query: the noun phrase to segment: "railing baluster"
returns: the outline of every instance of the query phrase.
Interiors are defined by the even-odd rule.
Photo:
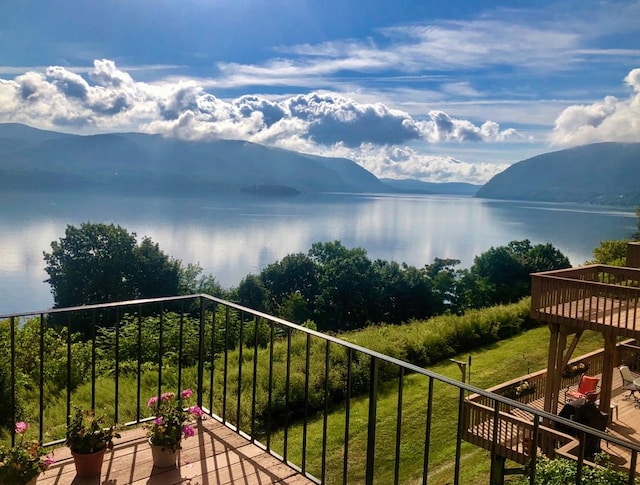
[[[71,349],[71,318],[72,314],[70,312],[68,316],[67,337],[66,341],[67,347],[67,384],[66,401],[67,413],[67,427],[70,423],[71,407],[71,360],[72,356]]]
[[[271,438],[272,416],[273,381],[273,357],[274,335],[274,331],[275,323],[269,319],[270,331],[269,354],[268,388],[268,400],[267,405],[266,428],[267,437],[266,440],[266,445],[267,451],[271,451]]]
[[[464,410],[464,388],[460,386],[459,391],[458,414],[458,421],[456,443],[455,461],[454,474],[454,485],[458,485],[460,482],[460,471],[461,451],[462,431],[462,426],[464,423],[464,419],[462,418]]]
[[[535,485],[537,462],[537,454],[539,434],[539,425],[540,419],[538,415],[534,415],[534,419],[532,435],[530,442],[529,448],[530,458],[529,464],[530,474],[530,485]]]
[[[91,356],[91,377],[92,381],[91,386],[91,408],[95,410],[96,402],[95,404],[96,389],[95,385],[96,377],[96,350],[97,352],[96,343],[96,311],[94,310],[90,313],[92,314],[91,329],[91,339],[92,343]]]
[[[636,481],[635,480],[636,469],[637,465],[638,451],[634,450],[631,450],[631,457],[629,474],[628,481],[628,485],[634,485]]]
[[[378,388],[379,366],[379,362],[377,357],[371,356],[369,379],[369,400],[368,411],[367,442],[366,473],[365,482],[369,485],[373,484],[374,479],[376,430],[377,418],[377,402]]]
[[[254,442],[255,438],[256,407],[257,383],[258,354],[258,317],[254,315],[254,344],[253,367],[253,379],[252,398],[251,421],[251,441]]]
[[[16,351],[15,344],[15,317],[10,317],[10,377],[11,381],[10,386],[11,401],[10,406],[12,418],[10,422],[14,423],[18,420],[16,416],[17,412],[16,391],[15,387],[16,379],[16,368],[15,355]],[[13,426],[11,428],[11,446],[15,446],[15,430]]]
[[[289,411],[290,377],[291,357],[291,328],[287,328],[287,349],[286,366],[285,389],[285,413],[284,444],[283,458],[286,463],[288,459],[288,437],[290,416]]]
[[[114,379],[115,383],[114,390],[115,397],[114,408],[114,422],[117,423],[119,422],[119,399],[120,401],[119,392],[119,376],[120,364],[119,360],[120,344],[120,307],[116,308],[115,329],[115,370]],[[95,399],[92,397],[93,401]]]
[[[305,363],[305,372],[304,395],[303,433],[302,442],[302,462],[301,466],[303,475],[306,473],[306,458],[307,442],[308,420],[308,407],[309,385],[310,363],[310,334],[306,333]]]
[[[326,340],[325,343],[325,354],[324,395],[323,425],[322,446],[321,475],[321,482],[325,484],[326,478],[327,434],[328,417],[329,407],[329,378],[330,356],[330,341]]]
[[[575,481],[576,485],[580,485],[582,482],[582,468],[584,463],[584,459],[586,450],[586,444],[587,434],[583,431],[578,432],[579,437],[578,456],[578,461],[576,474],[575,478],[576,482]]]
[[[197,405],[202,409],[203,403],[204,366],[204,356],[205,348],[204,350],[205,330],[205,316],[206,306],[204,298],[200,296],[200,308],[199,331],[198,354],[197,377]],[[182,365],[181,360],[178,365],[180,371]],[[178,389],[178,396],[181,391],[180,386]]]
[[[163,344],[164,328],[164,315],[163,306],[161,303],[160,307],[159,326],[159,339],[158,362],[158,367],[159,371],[158,378],[158,391],[157,396],[160,397],[162,393],[162,374],[163,358],[164,348]]]
[[[400,450],[402,430],[402,421],[403,399],[403,390],[404,368],[399,366],[398,385],[397,412],[396,425],[395,459],[394,468],[394,483],[397,485],[399,482],[400,458]]]
[[[345,402],[345,423],[344,440],[343,463],[343,484],[347,484],[348,472],[348,464],[350,428],[350,403],[351,397],[352,375],[352,358],[353,350],[350,348],[347,349],[347,380]]]
[[[211,362],[210,383],[209,406],[210,413],[214,413],[215,368],[216,346],[216,317],[217,303],[213,302],[212,308],[211,333],[210,348],[211,346]]]
[[[237,391],[236,414],[236,422],[237,430],[240,431],[241,427],[241,403],[242,381],[242,369],[243,357],[244,335],[244,320],[245,318],[244,311],[240,311],[240,328],[239,332],[238,355],[238,380]]]
[[[423,457],[423,479],[422,481],[423,485],[427,485],[428,477],[429,459],[430,449],[431,427],[432,422],[434,378],[430,376],[428,379],[428,388],[427,403],[426,420],[425,437]]]
[[[40,443],[43,441],[44,433],[44,343],[45,321],[45,315],[41,313],[40,318],[39,343],[39,432],[38,434]]]
[[[228,364],[229,336],[230,314],[230,307],[226,305],[225,312],[225,327],[224,350],[224,363],[223,386],[222,416],[224,422],[226,423],[227,419],[226,412],[227,404]]]
[[[179,319],[178,354],[178,375],[177,384],[178,394],[182,389],[182,373],[183,351],[183,344],[184,322],[184,302],[181,302],[180,315]],[[204,304],[204,301],[201,297],[200,300],[201,308]]]
[[[136,344],[137,360],[137,373],[136,396],[136,422],[140,423],[141,419],[142,397],[141,399],[142,359],[142,336],[143,314],[143,310],[142,305],[138,305],[137,318],[137,340]]]

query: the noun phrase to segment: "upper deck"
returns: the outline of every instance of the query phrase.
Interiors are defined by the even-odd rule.
[[[640,336],[640,269],[602,265],[592,265],[582,267],[532,274],[531,317],[540,321],[571,327],[574,331],[592,330],[628,338],[636,338]]]

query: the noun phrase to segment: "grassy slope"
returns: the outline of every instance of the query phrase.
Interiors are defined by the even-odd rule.
[[[532,372],[546,367],[548,344],[548,329],[542,327],[458,357],[465,362],[472,355],[471,384],[485,388],[527,373],[528,365]],[[422,450],[425,435],[426,379],[411,374],[404,379],[400,475],[400,483],[419,483],[423,465]],[[456,390],[436,384],[434,396],[434,413],[432,421],[429,484],[445,484],[453,481],[453,458],[455,454],[456,421],[458,400]],[[393,483],[397,408],[397,383],[382,386],[378,402],[378,421],[376,441],[376,482],[381,483]],[[349,461],[349,483],[359,483],[363,481],[365,474],[368,398],[360,398],[352,401],[350,428]],[[333,451],[327,459],[326,473],[329,484],[342,480],[342,461],[344,434],[344,406],[330,414],[328,421],[328,448]],[[486,484],[489,468],[488,452],[463,442],[462,453],[462,484]],[[322,417],[310,421],[307,433],[306,464],[308,471],[319,476],[321,467]],[[289,429],[289,461],[302,464],[302,424]],[[577,356],[602,346],[601,337],[596,334],[585,334],[573,356]],[[435,372],[454,378],[460,378],[460,372],[456,364],[446,361],[430,367]],[[283,453],[282,444],[283,432],[272,438],[272,448]]]

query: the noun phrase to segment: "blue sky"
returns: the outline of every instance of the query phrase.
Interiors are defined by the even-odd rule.
[[[543,152],[599,141],[640,141],[640,0],[491,2],[406,0],[115,0],[7,0],[0,17],[0,122],[18,122],[41,128],[83,134],[118,131],[140,131],[190,139],[233,138],[310,153],[351,158],[380,177],[482,183],[512,163]]]

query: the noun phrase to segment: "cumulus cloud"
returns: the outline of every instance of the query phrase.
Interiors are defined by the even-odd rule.
[[[624,80],[633,92],[628,99],[621,100],[613,96],[607,96],[600,101],[585,105],[576,105],[568,107],[557,117],[551,137],[552,143],[563,146],[569,146],[606,141],[633,142],[640,140],[640,67],[629,72]]]
[[[421,116],[394,109],[382,103],[363,103],[339,94],[314,92],[291,96],[277,100],[255,95],[247,95],[231,100],[223,100],[206,91],[204,87],[192,80],[161,84],[138,82],[110,60],[94,60],[94,67],[83,74],[58,66],[49,67],[42,72],[28,72],[9,80],[0,79],[0,121],[20,122],[46,129],[64,129],[77,132],[116,131],[140,131],[191,140],[217,138],[245,140],[272,146],[318,154],[332,155],[345,153],[377,174],[404,173],[399,164],[415,169],[420,164],[434,168],[434,163],[412,152],[410,160],[391,156],[393,149],[410,143],[471,142],[500,142],[521,137],[515,129],[502,129],[496,121],[486,121],[479,125],[469,120],[455,118],[442,111],[431,111]],[[372,160],[387,160],[383,164]]]

